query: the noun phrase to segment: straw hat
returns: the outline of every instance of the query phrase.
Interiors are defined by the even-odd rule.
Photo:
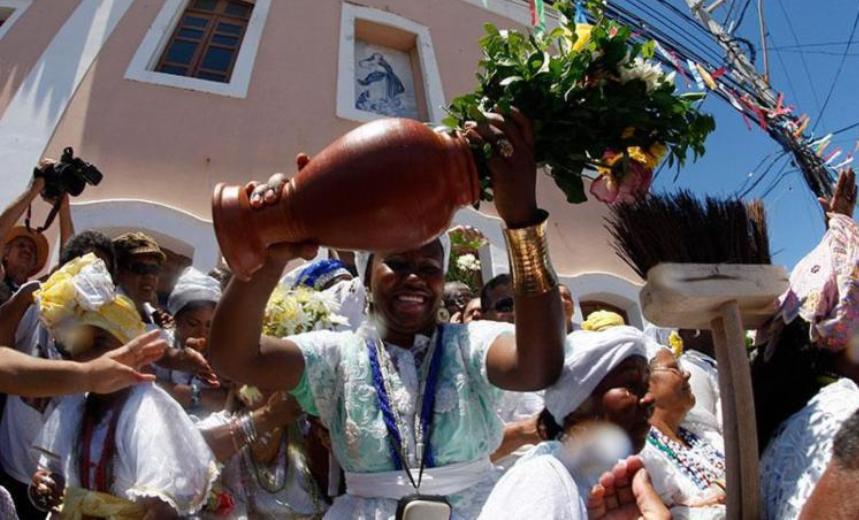
[[[48,241],[43,234],[29,229],[27,227],[18,225],[13,227],[4,238],[4,243],[8,244],[17,238],[23,237],[28,238],[35,244],[36,252],[36,261],[33,269],[28,276],[32,276],[41,271],[48,261],[49,249]]]

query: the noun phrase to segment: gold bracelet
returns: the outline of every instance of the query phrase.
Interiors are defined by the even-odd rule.
[[[536,296],[544,294],[552,290],[558,286],[558,279],[550,260],[546,232],[546,225],[548,213],[540,209],[541,222],[535,225],[518,229],[504,229],[504,234],[511,266],[511,273],[514,290],[519,296]]]

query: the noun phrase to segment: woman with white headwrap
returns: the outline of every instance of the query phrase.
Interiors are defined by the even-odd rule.
[[[516,463],[497,484],[479,517],[486,520],[501,518],[514,520],[540,518],[563,520],[583,519],[588,517],[588,498],[603,472],[610,469],[617,460],[639,451],[644,445],[648,431],[653,398],[648,392],[648,371],[644,339],[638,330],[620,325],[602,332],[577,331],[569,336],[567,352],[561,377],[545,394],[546,409],[541,417],[546,438],[552,439],[540,444]]]
[[[53,506],[62,503],[62,518],[78,519],[86,517],[160,519],[192,514],[201,508],[218,473],[211,451],[179,405],[159,388],[148,382],[126,389],[104,394],[75,395],[64,399],[50,415],[35,445],[42,454],[39,465],[46,470],[35,474],[32,495],[45,505]],[[118,294],[103,262],[91,253],[64,265],[47,280],[36,294],[41,319],[50,330],[63,350],[82,360],[102,355],[143,332],[146,328],[130,299]]]
[[[271,248],[266,265],[247,282],[233,280],[226,290],[216,312],[210,348],[214,364],[230,378],[264,388],[290,390],[307,412],[318,416],[330,432],[333,450],[346,472],[346,495],[336,498],[325,518],[387,519],[396,517],[398,506],[427,507],[426,495],[436,495],[436,507],[447,508],[438,500],[447,500],[458,518],[474,518],[495,481],[489,455],[500,443],[504,429],[495,412],[501,390],[535,391],[554,383],[562,364],[564,331],[563,312],[555,275],[549,261],[545,233],[546,214],[537,209],[535,194],[536,173],[530,122],[515,111],[507,116],[488,114],[487,122],[469,129],[470,138],[484,141],[502,151],[489,161],[497,210],[506,223],[517,310],[516,334],[509,325],[488,322],[436,325],[448,259],[444,237],[414,249],[360,255],[359,272],[368,288],[370,315],[357,332],[314,332],[281,339],[260,336],[263,310],[287,262],[297,256],[312,257],[316,248],[308,245],[287,244]],[[252,207],[276,203],[282,175],[257,189],[252,196]],[[418,505],[408,499],[418,489],[425,501]]]
[[[650,392],[654,399],[654,410],[650,420],[651,429],[641,456],[650,475],[655,489],[676,519],[690,518],[699,520],[724,518],[726,513],[724,505],[726,500],[726,466],[722,439],[716,434],[715,442],[711,442],[712,437],[704,437],[685,427],[685,418],[695,404],[696,399],[690,384],[690,372],[682,368],[672,351],[667,348],[650,349]]]
[[[205,355],[207,343],[215,307],[222,294],[220,283],[215,279],[190,266],[179,277],[168,299],[167,310],[173,316],[175,324],[174,345],[176,349],[190,348]],[[187,411],[201,418],[213,412],[223,409],[227,393],[212,381],[204,380],[195,373],[158,368],[159,382]]]

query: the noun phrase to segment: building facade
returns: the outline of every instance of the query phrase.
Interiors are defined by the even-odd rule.
[[[0,201],[4,205],[25,188],[36,161],[42,156],[57,157],[67,145],[101,169],[106,179],[72,202],[76,229],[97,228],[112,235],[133,227],[153,234],[165,247],[190,258],[200,269],[212,268],[219,256],[211,223],[210,200],[215,183],[264,179],[278,170],[291,174],[296,153],[314,154],[340,135],[366,121],[389,116],[410,117],[429,122],[440,122],[447,100],[473,88],[483,23],[522,29],[529,23],[527,2],[517,0],[437,0],[363,0],[361,4],[330,0],[0,0],[0,155],[2,170]],[[538,187],[539,204],[550,212],[550,243],[557,270],[586,309],[605,304],[624,311],[634,325],[643,324],[638,303],[639,278],[612,253],[603,224],[607,210],[598,202],[570,206],[548,176],[541,175]],[[492,243],[481,252],[485,278],[506,268],[500,224],[490,203],[477,210],[463,209],[454,222],[480,228]]]

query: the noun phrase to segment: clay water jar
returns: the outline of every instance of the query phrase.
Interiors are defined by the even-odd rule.
[[[222,254],[235,275],[246,280],[264,264],[267,247],[282,242],[311,242],[337,249],[375,251],[379,252],[405,250],[421,246],[447,229],[456,210],[479,200],[480,187],[477,171],[468,142],[460,136],[436,131],[417,121],[408,119],[382,119],[361,126],[341,137],[312,158],[283,188],[279,203],[259,209],[252,209],[248,200],[253,186],[218,184],[215,188],[212,207],[214,226]]]

